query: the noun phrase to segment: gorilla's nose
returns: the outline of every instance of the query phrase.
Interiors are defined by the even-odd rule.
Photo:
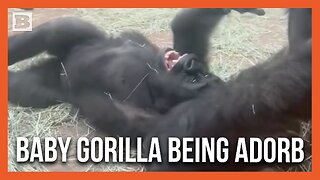
[[[194,63],[195,63],[194,59],[190,59],[186,60],[186,62],[184,64],[184,70],[187,71],[192,71],[193,67],[194,67]]]
[[[183,68],[184,72],[189,73],[195,73],[201,69],[201,68],[196,57],[195,56],[191,56],[189,57],[184,61]]]

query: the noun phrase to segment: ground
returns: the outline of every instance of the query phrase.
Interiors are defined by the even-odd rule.
[[[265,9],[267,15],[259,17],[249,14],[240,15],[234,11],[225,18],[211,37],[212,45],[212,51],[210,55],[210,65],[212,72],[226,80],[232,76],[237,74],[241,70],[262,62],[287,44],[287,15],[284,9]],[[24,163],[22,164],[15,163],[15,138],[21,136],[30,138],[35,137],[57,136],[68,137],[95,136],[95,130],[87,124],[85,120],[78,115],[78,111],[67,104],[63,104],[44,109],[38,109],[18,107],[13,105],[9,105],[8,110],[9,135],[8,137],[9,145],[8,154],[9,158],[8,167],[8,171],[143,171],[143,166],[136,164],[126,164],[108,163],[79,165],[74,159],[75,155],[73,152],[69,153],[70,158],[67,164],[63,164],[56,163],[52,165],[35,163],[31,164]],[[179,9],[33,9],[33,22],[34,26],[38,25],[53,19],[66,16],[76,16],[88,20],[108,32],[113,33],[129,29],[137,30],[144,33],[151,41],[158,45],[163,47],[172,46],[172,36],[169,25],[171,20]],[[304,164],[290,168],[291,171],[311,171],[311,155]],[[16,70],[22,69],[37,61],[37,56],[32,61],[28,60],[17,64],[9,68]],[[306,140],[310,140],[310,135],[311,123],[302,125],[303,131],[303,135]],[[14,11],[25,11],[20,9],[9,9],[9,24],[8,29],[9,35],[15,34],[11,31],[12,27],[11,14]]]

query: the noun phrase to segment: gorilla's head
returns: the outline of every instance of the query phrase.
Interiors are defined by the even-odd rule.
[[[149,82],[151,94],[154,100],[154,107],[161,112],[167,112],[169,109],[182,102],[195,97],[200,94],[200,92],[208,87],[212,84],[218,85],[223,82],[221,79],[208,71],[207,66],[203,61],[199,61],[195,54],[184,54],[182,55],[173,49],[169,48],[162,51],[162,57],[161,66],[163,66],[164,71],[158,73],[154,73],[150,81]]]

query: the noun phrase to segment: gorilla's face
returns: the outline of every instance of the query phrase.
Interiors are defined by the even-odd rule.
[[[198,60],[195,54],[184,54],[182,55],[178,52],[173,49],[169,48],[168,48],[164,51],[163,56],[163,63],[166,70],[171,74],[176,75],[181,74],[179,75],[190,76],[196,76],[200,74],[205,75],[209,74],[209,73],[206,68],[206,65]]]
[[[150,108],[162,113],[166,112],[176,105],[182,102],[195,97],[200,94],[199,92],[206,87],[214,76],[210,74],[204,61],[200,61],[194,54],[181,54],[171,48],[161,49],[149,43],[142,44],[137,41],[129,40],[119,48],[115,48],[117,56],[121,61],[114,61],[117,62],[121,71],[128,73],[128,78],[130,82],[134,82],[130,90],[136,86],[135,82],[141,82],[140,86],[132,96],[151,102]],[[146,80],[141,81],[141,77],[146,77]],[[141,86],[142,82],[146,84],[146,86]]]
[[[213,83],[216,84],[223,82],[222,80],[208,71],[205,64],[197,59],[196,55],[192,54],[185,54],[181,55],[176,51],[170,48],[168,48],[162,52],[162,60],[161,64],[163,65],[165,70],[159,75],[155,75],[149,82],[151,93],[154,100],[154,105],[157,110],[164,113],[168,111],[169,109],[182,102],[195,97],[204,89]]]

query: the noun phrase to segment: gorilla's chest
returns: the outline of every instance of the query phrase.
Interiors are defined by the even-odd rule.
[[[150,70],[149,66],[155,66],[157,61],[155,58],[156,54],[151,50],[146,47],[141,47],[134,44],[123,44],[122,46],[110,48],[112,47],[97,49],[99,48],[81,51],[85,53],[69,56],[67,67],[67,71],[69,72],[69,79],[72,83],[73,90],[79,91],[79,89],[84,87],[90,91],[94,91],[111,95],[115,99],[124,102],[132,103],[137,106],[142,107],[148,107],[152,103],[149,91],[147,80],[149,76]]]

